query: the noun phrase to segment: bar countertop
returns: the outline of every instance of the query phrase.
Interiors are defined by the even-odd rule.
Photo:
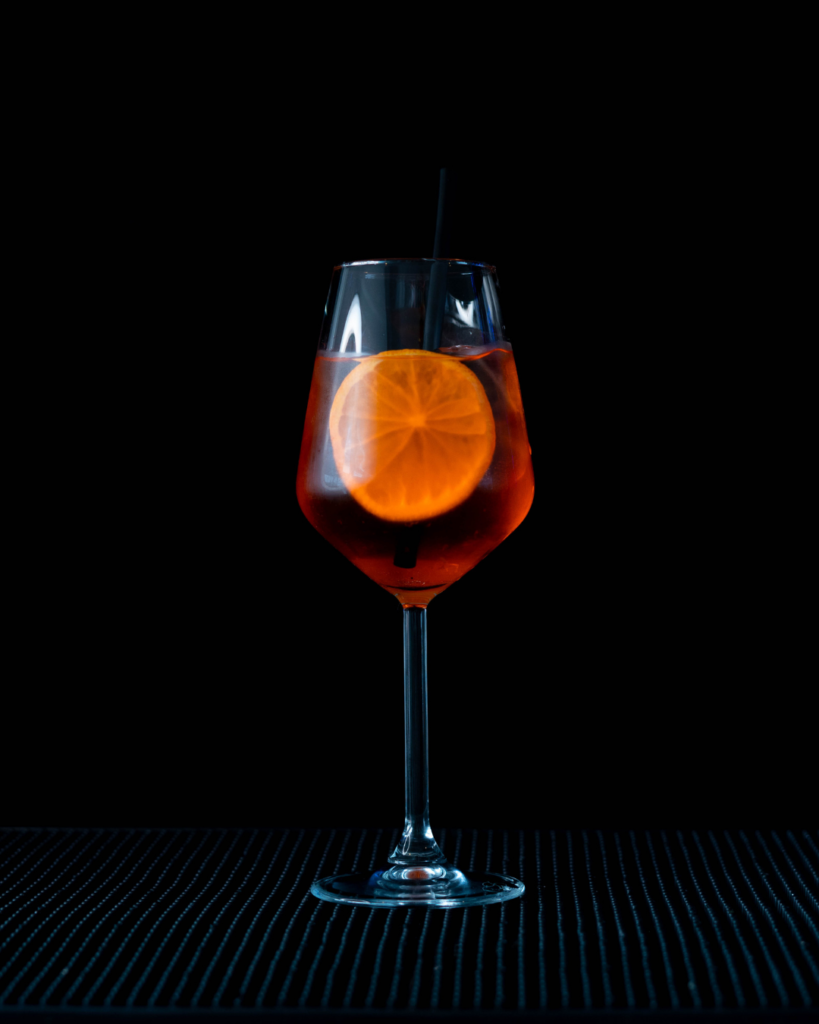
[[[382,867],[398,833],[387,829],[8,828],[0,831],[0,1017],[14,1019],[133,1016],[244,1019],[261,1015],[278,1020],[425,1019],[443,1015],[466,1021],[524,1017],[674,1020],[694,1014],[699,1020],[813,1018],[819,1005],[819,835],[809,831],[570,831],[438,829],[437,836],[448,858],[462,866],[512,873],[527,885],[522,899],[468,910],[355,908],[318,901],[309,891],[313,879],[339,871]]]

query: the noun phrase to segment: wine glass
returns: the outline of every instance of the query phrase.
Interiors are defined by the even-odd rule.
[[[368,906],[465,906],[497,902],[521,896],[524,883],[509,876],[477,871],[463,872],[444,858],[429,825],[428,792],[426,612],[429,602],[472,568],[520,524],[531,506],[534,488],[532,464],[514,358],[501,322],[495,268],[480,262],[436,259],[390,259],[345,263],[334,269],[312,378],[297,477],[297,500],[311,524],[355,565],[400,601],[404,609],[405,827],[386,867],[371,874],[340,875],[315,881],[311,891],[322,900]]]

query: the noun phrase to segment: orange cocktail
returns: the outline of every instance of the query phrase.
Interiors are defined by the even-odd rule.
[[[313,526],[365,574],[399,599],[403,607],[404,669],[405,817],[403,834],[381,869],[331,875],[314,881],[310,891],[320,899],[362,906],[464,907],[519,898],[526,888],[521,880],[505,873],[459,868],[437,843],[429,824],[427,716],[427,604],[502,542],[525,518],[533,498],[533,472],[515,363],[500,314],[495,268],[479,262],[436,258],[359,261],[337,267],[331,281],[312,379],[297,478],[298,503]],[[351,641],[367,651],[366,613],[361,612]],[[327,711],[340,713],[332,701]]]
[[[460,346],[430,351],[421,348],[392,350],[365,356],[318,352],[313,374],[297,481],[298,503],[313,526],[363,572],[396,596],[422,605],[462,576],[521,524],[533,500],[533,473],[514,358],[507,345]]]

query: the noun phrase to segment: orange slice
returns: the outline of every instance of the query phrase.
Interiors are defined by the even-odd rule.
[[[344,379],[333,400],[329,420],[332,449],[339,475],[352,496],[368,511],[382,519],[397,522],[416,522],[443,514],[462,502],[474,491],[490,464],[495,446],[495,427],[489,400],[477,376],[457,359],[437,352],[418,349],[402,349],[365,357]]]

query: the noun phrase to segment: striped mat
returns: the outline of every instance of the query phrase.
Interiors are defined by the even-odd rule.
[[[75,1008],[198,1010],[203,1014],[253,1016],[253,1008],[314,1017],[319,1009],[343,1019],[413,1011],[457,1011],[464,1019],[501,1013],[587,1017],[588,1012],[717,1010],[806,1012],[819,1004],[819,835],[809,831],[652,832],[438,830],[444,853],[459,866],[513,873],[527,884],[523,899],[468,910],[353,908],[321,902],[308,893],[311,881],[326,874],[381,866],[398,838],[397,831],[370,829],[31,829],[0,829],[0,1013]]]

